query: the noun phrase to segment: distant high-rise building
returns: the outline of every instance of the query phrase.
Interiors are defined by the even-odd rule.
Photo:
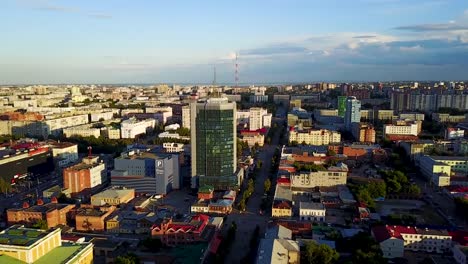
[[[182,109],[182,127],[190,129],[190,106],[183,106]]]
[[[344,118],[346,110],[346,96],[338,96],[338,116],[342,117]]]
[[[217,190],[227,190],[236,187],[238,182],[235,174],[237,166],[236,121],[236,102],[229,102],[227,98],[210,98],[203,102],[197,102],[191,103],[191,149],[192,169],[191,173],[192,177],[192,187],[196,189],[198,180],[198,186],[204,186],[208,185],[212,186]]]
[[[346,99],[346,109],[344,121],[345,125],[345,129],[350,132],[353,123],[359,123],[361,118],[360,113],[361,103],[360,101],[356,99],[356,97],[351,96]]]

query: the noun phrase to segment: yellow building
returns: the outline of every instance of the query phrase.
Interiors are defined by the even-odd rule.
[[[91,204],[94,206],[99,206],[104,205],[106,204],[115,206],[126,203],[133,199],[135,196],[135,190],[133,189],[119,188],[110,188],[92,196],[91,197]]]
[[[41,230],[28,228],[18,225],[14,225],[0,233],[0,263],[19,264],[25,263],[30,264],[48,264],[52,263],[75,264],[93,264],[93,245],[90,243],[66,243],[61,241],[61,228],[55,228],[47,230]]]

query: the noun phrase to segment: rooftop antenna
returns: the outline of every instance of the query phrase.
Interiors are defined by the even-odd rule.
[[[218,88],[217,87],[216,80],[217,74],[216,69],[216,65],[214,65],[213,70],[213,81],[212,85],[213,87],[213,97],[219,98],[220,96],[221,98],[221,94]]]
[[[88,158],[91,158],[92,156],[92,147],[90,146],[87,147],[88,151]]]
[[[238,58],[239,54],[237,52],[235,55],[235,78],[236,88],[240,87],[239,86],[239,69]]]

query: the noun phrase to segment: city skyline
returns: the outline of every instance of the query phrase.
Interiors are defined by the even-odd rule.
[[[239,83],[272,83],[345,80],[351,81],[430,80],[466,79],[468,59],[468,4],[454,0],[409,1],[393,0],[362,0],[349,2],[331,1],[258,2],[238,1],[234,5],[212,1],[179,4],[142,1],[127,3],[123,1],[44,1],[8,0],[1,3],[1,14],[5,21],[13,21],[0,25],[4,38],[0,52],[0,84],[116,83],[210,83],[213,78],[213,66],[216,65],[218,83],[234,83],[234,54],[239,53]]]

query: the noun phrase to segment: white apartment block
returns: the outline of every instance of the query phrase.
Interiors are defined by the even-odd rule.
[[[425,229],[407,226],[393,226],[387,225],[385,226],[379,226],[372,228],[371,232],[373,236],[379,244],[385,258],[392,258],[403,257],[404,251],[407,250],[415,252],[438,253],[438,254],[451,252],[452,246],[452,238],[446,230]]]
[[[13,107],[18,108],[20,108],[25,109],[29,107],[37,107],[37,100],[16,100],[14,101],[13,102]]]
[[[304,142],[309,145],[327,145],[335,143],[341,143],[341,136],[340,132],[323,129],[319,130],[315,130],[295,131],[290,131],[289,140],[290,143],[295,141],[300,144]]]
[[[101,129],[99,128],[95,128],[91,127],[88,125],[82,125],[80,126],[71,127],[67,128],[64,128],[63,131],[64,136],[68,138],[71,137],[76,136],[87,137],[91,137],[93,136],[98,139],[101,134]]]
[[[156,124],[156,120],[154,119],[148,119],[140,121],[134,118],[130,118],[121,122],[121,138],[134,138],[138,135],[148,133],[146,132],[155,128]]]
[[[182,107],[182,127],[190,129],[190,106],[187,105]]]
[[[55,142],[51,144],[50,145],[52,150],[53,158],[56,160],[59,167],[63,167],[73,163],[77,161],[79,157],[78,154],[78,145],[76,144],[71,143],[67,142]]]
[[[82,115],[78,115],[63,117],[56,118],[54,119],[46,120],[45,123],[49,132],[48,134],[57,134],[61,132],[62,132],[63,128],[86,124],[90,121],[89,120],[87,113]]]
[[[299,208],[299,212],[300,220],[306,220],[319,222],[323,222],[325,221],[326,211],[325,207],[322,203],[306,202],[300,202]]]
[[[257,129],[263,128],[263,115],[267,113],[266,109],[260,108],[250,108],[249,125],[250,130],[259,130]]]
[[[91,113],[90,116],[90,121],[93,122],[105,121],[113,119],[114,113],[111,111],[107,112]]]
[[[404,124],[398,123],[400,124],[396,124],[384,125],[384,134],[387,135],[409,135],[416,136],[419,134],[420,128],[420,124],[416,123],[410,123]]]
[[[291,187],[304,188],[324,187],[341,185],[345,185],[347,181],[348,169],[346,165],[340,162],[337,166],[331,167],[326,171],[308,172],[298,172],[290,175],[291,183]]]

